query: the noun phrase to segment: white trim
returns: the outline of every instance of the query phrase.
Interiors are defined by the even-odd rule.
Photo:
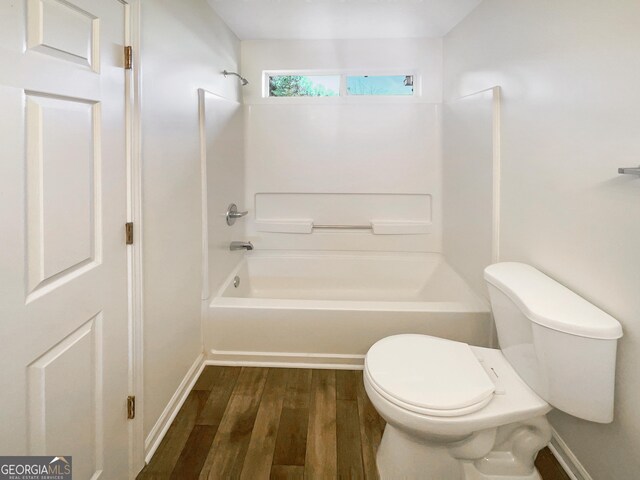
[[[127,221],[134,224],[134,244],[127,249],[129,284],[129,357],[128,361],[129,395],[136,395],[136,418],[129,422],[129,477],[133,480],[144,466],[144,439],[143,408],[144,402],[143,373],[143,289],[142,236],[142,181],[140,103],[140,39],[141,5],[140,0],[129,0],[127,8],[126,44],[132,46],[134,60],[132,69],[127,76],[128,89],[127,114],[128,156],[127,188],[128,192],[127,205]]]
[[[265,367],[328,369],[353,370],[362,370],[364,363],[364,355],[356,354],[295,353],[287,352],[260,352],[238,351],[226,351],[211,349],[205,362],[207,365]]]
[[[492,262],[497,263],[500,259],[500,217],[501,205],[500,201],[501,197],[501,87],[497,86],[493,88],[493,129],[492,133],[493,139],[493,204],[492,220],[493,222],[492,229]]]
[[[201,181],[201,215],[202,243],[201,247],[202,261],[202,282],[201,299],[204,300],[208,299],[210,295],[209,280],[209,260],[208,217],[208,195],[207,172],[207,150],[206,127],[206,120],[205,97],[206,93],[212,93],[200,88],[198,90],[198,105],[199,125],[200,147]]]
[[[560,436],[556,430],[552,428],[552,439],[549,445],[549,448],[571,480],[594,480],[568,446]]]
[[[204,358],[204,354],[201,353],[189,369],[185,376],[147,437],[145,441],[145,459],[148,464],[154,454],[192,389],[203,370],[205,365]]]
[[[349,96],[313,97],[267,97],[251,98],[245,99],[243,104],[248,106],[255,105],[353,105],[360,104],[369,105],[382,104],[386,105],[393,104],[402,104],[431,105],[436,106],[441,104],[426,97],[417,95],[413,96],[405,95],[392,96],[374,95],[353,95]]]
[[[289,368],[312,369],[348,370],[363,370],[363,366],[344,364],[302,363],[278,361],[269,362],[263,361],[239,360],[234,361],[230,360],[206,360],[205,365],[218,366],[245,367],[276,368]]]

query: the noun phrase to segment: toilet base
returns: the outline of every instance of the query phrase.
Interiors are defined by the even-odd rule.
[[[450,442],[436,441],[406,433],[391,424],[387,424],[377,455],[377,465],[381,479],[450,480],[542,480],[533,464],[538,451],[549,443],[551,436],[551,430],[546,417],[542,416],[524,422],[520,422],[477,432],[461,440],[454,440]]]
[[[534,468],[532,472],[528,475],[520,475],[516,476],[510,475],[490,475],[479,472],[475,467],[472,462],[464,462],[464,475],[462,478],[465,480],[542,480],[542,478],[538,471]]]

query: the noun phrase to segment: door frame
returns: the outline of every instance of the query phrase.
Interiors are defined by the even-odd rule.
[[[143,344],[143,267],[142,164],[140,72],[140,44],[141,0],[120,0],[125,6],[125,44],[132,47],[133,55],[132,70],[126,70],[126,108],[127,164],[127,222],[132,222],[134,226],[134,243],[127,247],[128,279],[128,349],[129,353],[128,364],[128,387],[129,395],[135,396],[135,417],[128,423],[129,453],[129,478],[133,480],[145,465],[143,407],[144,403]]]

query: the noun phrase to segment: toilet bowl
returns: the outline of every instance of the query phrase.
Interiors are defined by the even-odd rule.
[[[535,455],[551,440],[551,429],[545,415],[553,407],[587,420],[606,423],[613,419],[613,384],[617,340],[622,334],[619,322],[531,266],[515,263],[490,265],[485,272],[501,349],[483,348],[425,335],[407,334],[384,338],[372,346],[366,355],[363,379],[366,391],[374,406],[387,423],[377,455],[378,470],[382,479],[485,480],[534,480],[541,479],[534,466]]]
[[[487,474],[520,474],[519,478],[539,478],[528,461],[550,440],[551,431],[544,416],[552,407],[523,382],[499,350],[470,346],[466,344],[422,335],[396,335],[382,340],[374,345],[367,354],[363,378],[366,391],[374,406],[388,424],[379,450],[378,465],[381,478],[431,478],[441,480],[468,478],[492,478]],[[493,448],[501,428],[512,432],[511,438],[522,445],[515,450],[520,457],[516,458],[511,448],[494,460],[491,468],[474,463],[485,458]],[[525,444],[530,451],[522,451]]]

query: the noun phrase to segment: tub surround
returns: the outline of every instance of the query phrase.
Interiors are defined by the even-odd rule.
[[[349,250],[441,252],[441,214],[440,104],[442,99],[441,72],[441,39],[373,39],[369,40],[242,41],[242,71],[251,83],[243,90],[246,121],[246,207],[252,211],[246,221],[246,234],[259,250]],[[303,236],[296,232],[273,231],[273,223],[266,225],[261,216],[268,206],[264,203],[277,195],[307,196],[296,204],[307,205],[312,216],[295,217],[289,207],[269,212],[269,219],[299,219],[331,224],[343,223],[340,214],[352,214],[358,221],[389,220],[397,217],[363,216],[362,206],[347,202],[339,213],[333,207],[331,196],[357,196],[372,198],[371,206],[385,204],[389,197],[418,196],[428,197],[428,212],[401,220],[413,219],[431,223],[427,229],[390,235],[372,235],[362,231],[339,232],[325,231]],[[393,71],[416,75],[420,82],[416,95],[411,97],[315,98],[267,98],[263,97],[264,71],[270,70],[347,71],[375,74]],[[313,195],[327,195],[326,199],[316,199]]]

